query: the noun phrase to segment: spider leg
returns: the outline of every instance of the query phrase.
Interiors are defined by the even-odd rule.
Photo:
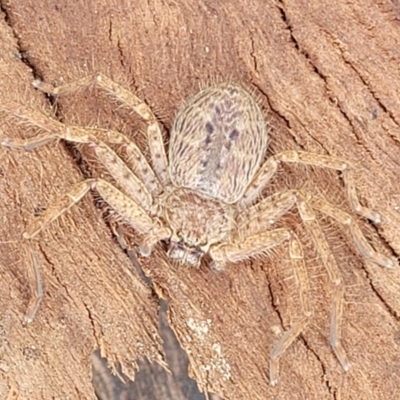
[[[280,162],[293,163],[299,163],[323,168],[327,168],[341,171],[348,199],[353,210],[358,214],[377,223],[381,222],[381,218],[378,213],[360,204],[357,194],[351,166],[343,159],[332,156],[328,156],[307,152],[288,150],[271,157],[263,164],[244,194],[238,205],[240,209],[245,209],[248,205],[252,204],[261,193],[269,181],[276,172]]]
[[[104,143],[100,142],[99,144],[94,146],[94,150],[99,160],[109,172],[121,188],[134,200],[147,211],[150,211],[153,204],[153,199],[143,183],[128,167],[121,158]]]
[[[344,286],[342,282],[341,274],[335,259],[330,249],[324,234],[316,218],[315,212],[307,200],[306,196],[302,193],[298,191],[294,191],[296,195],[296,201],[300,216],[311,234],[318,252],[327,271],[329,279],[334,290],[331,309],[330,338],[330,343],[333,350],[344,371],[348,371],[350,367],[349,361],[340,339],[341,333],[341,324],[343,313],[344,291]]]
[[[154,245],[161,240],[165,240],[170,238],[171,234],[170,230],[162,225],[158,219],[150,217],[143,208],[142,208],[131,198],[120,191],[108,182],[98,178],[93,185],[103,199],[123,218],[140,234],[144,236],[140,248],[141,254],[144,256],[149,256]]]
[[[35,315],[39,308],[41,302],[43,298],[43,288],[39,268],[37,259],[32,249],[30,249],[30,253],[29,274],[31,282],[31,290],[32,294],[27,308],[24,316],[23,323],[29,324],[29,323],[33,322]]]
[[[68,126],[56,120],[45,115],[39,111],[26,107],[18,103],[10,101],[4,102],[0,102],[0,109],[7,112],[12,115],[16,116],[18,120],[39,128],[45,132],[28,139],[11,139],[7,138],[2,140],[1,145],[12,148],[30,150],[47,144],[55,140],[60,139],[76,143],[97,143],[102,142],[117,145],[123,145],[127,154],[126,163],[131,170],[144,182],[149,192],[155,197],[161,193],[163,189],[158,179],[140,150],[129,138],[117,131],[93,128],[72,126]]]
[[[313,210],[304,194],[296,190],[280,192],[266,198],[243,213],[239,219],[237,236],[240,243],[243,238],[249,237],[247,247],[251,247],[256,238],[262,237],[269,224],[278,219],[296,205],[302,220],[312,235],[317,249],[328,273],[329,279],[334,288],[334,292],[332,304],[330,342],[332,348],[344,370],[348,370],[350,366],[346,353],[340,341],[340,329],[343,310],[344,288],[341,279],[341,274]],[[290,345],[302,331],[308,320],[303,318],[289,329],[274,348],[270,356],[271,360],[270,379],[271,383],[276,382],[278,363],[279,359]],[[300,287],[300,294],[302,310],[312,311],[305,293],[308,291],[308,279],[306,269],[303,270],[304,260],[301,267],[295,265],[296,277]],[[248,252],[247,257],[251,256],[252,252]]]
[[[238,207],[240,210],[244,210],[254,202],[261,194],[261,193],[277,170],[279,162],[273,157],[269,157],[266,162],[262,165],[251,183],[246,190],[242,197],[238,203]]]
[[[319,254],[328,273],[329,279],[334,289],[331,315],[330,342],[332,348],[344,370],[348,370],[350,366],[346,353],[340,341],[340,329],[343,312],[344,287],[342,283],[340,271],[327,242],[324,234],[317,220],[313,209],[318,210],[349,227],[353,239],[361,254],[365,257],[384,267],[391,267],[395,266],[395,261],[375,251],[364,236],[356,222],[350,215],[333,206],[325,200],[297,190],[280,192],[268,197],[241,214],[238,220],[238,229],[237,234],[238,242],[243,243],[242,239],[248,237],[245,241],[250,249],[257,236],[261,238],[268,225],[276,220],[296,205],[302,220],[312,235]],[[291,343],[285,347],[280,343],[286,339],[284,335],[271,354],[271,360],[278,354],[278,359]],[[253,255],[250,250],[245,256],[240,259],[244,259]],[[228,261],[239,261],[235,259],[227,257]],[[292,332],[302,332],[293,328]],[[243,246],[237,242],[236,246]],[[303,305],[303,310],[308,308]]]
[[[89,179],[76,184],[65,194],[52,204],[38,217],[31,223],[29,225],[23,235],[23,238],[30,239],[34,237],[48,225],[70,209],[75,204],[81,200],[85,194],[89,191],[91,186],[96,181],[92,179]]]
[[[310,165],[318,167],[333,169],[342,172],[342,175],[347,196],[352,209],[359,215],[377,223],[381,222],[381,218],[378,213],[368,208],[361,205],[357,196],[354,178],[353,179],[351,165],[344,160],[333,156],[327,156],[313,153],[298,151],[285,151],[273,157],[276,159],[288,163],[300,163],[306,165]]]
[[[136,176],[120,157],[103,142],[98,138],[108,134],[112,134],[114,138],[123,139],[123,135],[113,132],[75,127],[68,127],[57,121],[44,116],[40,113],[26,108],[15,103],[8,103],[8,110],[18,114],[22,112],[25,120],[29,120],[32,124],[51,132],[26,140],[16,139],[6,139],[1,142],[2,145],[13,148],[18,148],[31,149],[45,144],[49,141],[59,138],[79,143],[91,143],[98,158],[119,185],[137,202],[148,211],[151,207],[153,202],[153,198],[142,181]],[[150,174],[151,168],[145,164],[144,166]],[[150,184],[150,188],[154,191],[155,187]],[[97,137],[96,133],[101,133]],[[136,150],[141,154],[139,149]]]
[[[339,268],[326,240],[325,236],[317,220],[313,209],[318,210],[350,228],[351,235],[358,249],[363,256],[370,259],[379,265],[390,268],[396,264],[396,261],[380,253],[376,252],[368,242],[355,220],[350,215],[335,207],[325,200],[317,197],[313,197],[311,193],[303,193],[299,191],[295,191],[299,211],[301,218],[312,235],[318,252],[326,269],[334,291],[332,303],[330,330],[330,343],[333,350],[343,369],[347,372],[350,368],[350,363],[340,340],[341,323],[343,312],[344,294],[345,290],[342,280]]]
[[[271,225],[292,208],[296,202],[295,190],[286,190],[288,191],[278,192],[265,198],[260,202],[255,204],[249,208],[240,212],[237,217],[237,234],[239,238],[244,238],[258,233],[264,230],[266,226]]]
[[[107,182],[101,179],[89,179],[76,184],[66,193],[50,206],[28,226],[23,236],[27,239],[33,238],[48,225],[70,209],[75,204],[79,202],[90,189],[96,189],[102,198],[124,219],[140,234],[145,235],[141,248],[143,255],[149,255],[154,244],[160,240],[169,238],[170,234],[169,230],[161,225],[158,220],[150,217],[143,208],[132,199]]]
[[[104,75],[100,74],[96,74],[90,76],[84,77],[76,81],[62,85],[56,88],[49,84],[36,80],[32,83],[34,87],[46,93],[56,96],[61,96],[96,85],[113,98],[125,106],[135,111],[147,124],[147,133],[153,166],[157,176],[165,187],[170,181],[167,158],[162,136],[161,131],[155,116],[147,104],[132,93],[121,86]]]
[[[321,198],[312,196],[311,194],[308,194],[309,200],[308,200],[311,207],[329,216],[345,226],[349,227],[353,240],[361,254],[366,258],[371,260],[379,265],[387,268],[391,268],[397,265],[397,259],[388,257],[383,254],[376,251],[368,242],[356,221],[351,215],[343,211]]]
[[[279,366],[280,359],[293,342],[301,333],[305,328],[309,321],[313,313],[309,296],[309,285],[307,272],[305,264],[302,246],[296,234],[290,230],[281,228],[269,231],[266,231],[231,244],[210,248],[210,254],[216,264],[219,262],[223,264],[227,261],[236,262],[264,253],[269,249],[279,245],[285,241],[289,241],[289,253],[291,261],[299,287],[300,301],[303,317],[292,325],[275,346],[270,356],[270,384],[274,385],[278,382]]]

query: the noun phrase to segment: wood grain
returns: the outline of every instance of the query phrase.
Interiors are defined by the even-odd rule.
[[[95,90],[60,99],[53,111],[50,100],[30,86],[34,77],[56,85],[99,71],[114,79],[145,100],[159,117],[166,139],[176,111],[183,100],[209,82],[232,80],[251,87],[259,97],[271,127],[269,155],[284,149],[298,149],[343,157],[356,166],[357,188],[363,203],[379,211],[384,219],[380,227],[360,220],[361,228],[377,249],[391,255],[400,254],[400,149],[399,8],[391,1],[268,1],[244,0],[219,3],[208,1],[153,1],[95,0],[72,2],[1,1],[0,42],[0,95],[42,110],[68,124],[109,127],[130,135],[141,146],[146,148],[141,120],[118,109]],[[140,259],[159,296],[169,300],[169,321],[189,359],[189,371],[203,391],[215,392],[227,399],[397,399],[400,395],[400,331],[400,269],[385,270],[360,258],[348,233],[328,220],[321,219],[346,284],[346,302],[342,338],[353,368],[344,374],[329,346],[329,319],[331,288],[310,239],[294,213],[281,222],[292,226],[305,244],[315,314],[313,322],[282,359],[279,385],[273,388],[268,385],[268,360],[270,351],[282,333],[298,315],[298,299],[285,246],[267,258],[242,265],[232,265],[218,276],[204,266],[198,271],[170,265],[161,246],[148,260]],[[22,241],[22,234],[29,220],[59,194],[91,172],[59,142],[29,153],[0,149],[1,248],[0,325],[0,399],[94,398],[90,362],[93,349],[99,346],[112,364],[120,362],[125,373],[133,378],[137,359],[145,357],[162,364],[163,353],[158,328],[158,303],[150,288],[142,281],[114,239],[90,196],[33,242]],[[265,194],[287,187],[305,188],[321,193],[331,202],[348,210],[339,175],[332,172],[284,165]],[[30,297],[26,270],[30,248],[37,252],[46,295],[33,324],[24,328],[20,323]],[[27,137],[32,131],[1,113],[0,137]]]

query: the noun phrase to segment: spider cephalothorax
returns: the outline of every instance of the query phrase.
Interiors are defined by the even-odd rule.
[[[259,255],[284,242],[288,242],[290,259],[293,265],[301,301],[302,315],[284,335],[272,351],[270,359],[270,380],[273,385],[277,382],[279,360],[285,351],[304,329],[313,314],[309,296],[307,272],[301,242],[290,228],[271,228],[269,221],[278,219],[292,208],[297,208],[301,219],[313,238],[315,245],[326,268],[334,293],[331,323],[331,345],[344,370],[349,369],[349,362],[340,341],[340,324],[342,315],[344,290],[339,269],[317,220],[314,209],[349,227],[355,243],[362,255],[385,267],[395,266],[396,261],[375,251],[363,235],[354,217],[313,194],[289,188],[265,198],[254,204],[282,162],[310,165],[341,171],[350,205],[356,213],[375,222],[381,221],[379,215],[359,203],[348,163],[335,157],[291,150],[277,154],[265,160],[267,144],[267,127],[260,108],[249,92],[237,84],[225,83],[206,88],[190,99],[178,112],[171,131],[168,161],[158,122],[149,107],[137,97],[102,74],[56,88],[42,82],[34,81],[34,87],[56,96],[96,84],[115,99],[136,112],[146,121],[151,161],[151,166],[140,150],[129,138],[118,132],[93,128],[68,127],[16,103],[0,101],[0,108],[17,116],[42,129],[45,133],[27,140],[7,139],[2,141],[2,146],[31,149],[60,138],[73,142],[92,144],[96,156],[114,179],[116,187],[102,179],[89,179],[76,185],[53,206],[49,208],[29,226],[24,236],[31,239],[48,224],[76,203],[91,189],[95,189],[110,206],[142,236],[141,253],[149,256],[153,247],[158,241],[169,241],[169,257],[189,265],[198,266],[203,255],[208,253],[216,269],[223,269],[228,262],[238,262]],[[124,147],[127,157],[125,163],[106,143]]]
[[[176,189],[167,197],[165,208],[165,220],[171,230],[171,242],[169,254],[171,258],[181,261],[189,265],[198,266],[203,255],[209,252],[210,246],[220,243],[229,241],[230,233],[232,229],[232,207],[210,197],[189,189]]]

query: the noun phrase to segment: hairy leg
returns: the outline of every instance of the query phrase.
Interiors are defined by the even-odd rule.
[[[217,266],[221,267],[228,261],[233,262],[237,262],[266,252],[267,250],[277,246],[286,241],[289,241],[289,252],[290,258],[295,274],[300,296],[300,302],[303,316],[289,328],[275,346],[270,355],[270,384],[274,385],[278,382],[279,366],[280,359],[293,342],[303,331],[312,316],[312,309],[309,294],[309,285],[307,272],[304,260],[303,250],[300,242],[295,233],[287,229],[274,229],[276,230],[266,231],[231,244],[224,245],[216,247],[210,249],[210,254]]]
[[[331,317],[330,344],[344,370],[348,370],[350,366],[346,353],[340,342],[340,330],[343,311],[344,289],[339,269],[327,242],[324,234],[317,220],[313,208],[333,218],[345,226],[349,226],[354,242],[362,255],[380,265],[389,268],[396,265],[396,261],[374,250],[365,237],[353,217],[332,205],[322,198],[314,197],[310,194],[295,190],[280,192],[268,197],[241,213],[238,222],[237,242],[241,243],[248,236],[253,243],[257,233],[261,239],[266,229],[270,229],[271,224],[296,205],[302,219],[312,236],[319,254],[328,273],[329,279],[333,287],[333,295]],[[249,251],[246,256],[250,257],[253,254]]]
[[[377,223],[381,221],[380,215],[374,211],[360,204],[356,191],[355,182],[352,176],[352,169],[349,163],[340,158],[312,153],[299,151],[289,150],[270,157],[263,165],[246,191],[242,199],[239,203],[239,208],[244,209],[255,201],[271,178],[276,173],[279,162],[294,163],[300,163],[300,164],[332,169],[342,172],[342,176],[344,181],[346,193],[352,209],[358,214]]]
[[[318,252],[326,269],[334,291],[331,309],[331,326],[330,341],[332,348],[336,355],[344,370],[348,370],[350,365],[345,351],[340,341],[340,330],[343,311],[344,290],[339,269],[312,208],[308,202],[306,196],[298,190],[289,190],[283,192],[277,193],[265,199],[248,210],[241,216],[242,225],[239,225],[238,237],[245,237],[247,232],[262,232],[268,226],[268,222],[276,220],[296,205],[299,211],[300,216],[312,236]]]
[[[132,93],[121,86],[104,75],[100,74],[90,75],[73,82],[65,84],[56,88],[46,83],[37,80],[33,82],[34,87],[46,93],[56,96],[61,96],[96,85],[99,88],[123,105],[135,111],[148,125],[147,132],[149,145],[153,166],[157,176],[165,187],[170,181],[168,170],[168,163],[161,131],[155,116],[147,104]]]
[[[168,229],[163,227],[161,223],[156,219],[151,218],[139,204],[109,183],[101,179],[89,179],[75,184],[68,192],[63,195],[55,202],[48,207],[45,212],[35,219],[27,228],[23,236],[27,239],[33,238],[55,220],[70,209],[74,205],[79,202],[90,189],[96,189],[102,198],[125,220],[140,234],[145,236],[141,247],[143,255],[149,255],[154,244],[160,240],[167,239],[171,236]]]
[[[152,169],[138,147],[126,136],[116,131],[93,128],[72,126],[68,126],[47,116],[40,112],[11,101],[4,102],[0,100],[0,109],[14,116],[20,121],[30,126],[37,127],[45,132],[28,139],[14,139],[6,138],[1,141],[1,145],[16,149],[20,149],[31,150],[49,143],[55,140],[61,139],[75,143],[97,144],[104,143],[124,146],[127,156],[127,165],[140,179],[145,185],[148,191],[154,196],[159,195],[163,189],[158,179],[155,175]]]

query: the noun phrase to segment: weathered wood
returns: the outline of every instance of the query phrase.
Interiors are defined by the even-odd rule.
[[[48,1],[3,1],[0,29],[0,95],[52,114],[47,97],[30,87],[34,77],[58,85],[99,70],[145,99],[160,118],[166,136],[180,102],[198,89],[198,83],[230,79],[253,87],[265,108],[271,127],[270,154],[285,149],[300,149],[344,157],[356,166],[357,187],[363,202],[381,213],[385,221],[378,227],[360,220],[362,229],[376,247],[387,254],[400,254],[400,128],[398,45],[400,41],[399,12],[393,2],[353,1],[227,1],[222,5],[207,1],[154,2],[105,0],[58,4]],[[311,241],[295,214],[281,222],[292,226],[305,244],[315,312],[313,322],[283,357],[278,387],[269,387],[267,378],[269,353],[285,328],[297,317],[298,301],[286,247],[279,248],[272,256],[255,262],[229,266],[227,271],[217,276],[205,266],[198,271],[168,264],[160,246],[154,255],[141,263],[154,282],[157,293],[170,301],[170,323],[189,357],[191,374],[203,390],[215,391],[227,399],[325,399],[341,398],[394,399],[400,397],[399,355],[400,269],[385,270],[360,258],[348,234],[326,219],[321,220],[346,282],[346,302],[342,338],[353,368],[344,374],[328,345],[331,289]],[[0,397],[40,399],[57,398],[94,398],[90,375],[90,353],[99,345],[112,362],[121,361],[124,370],[132,377],[136,359],[145,356],[161,362],[161,344],[157,329],[157,303],[114,240],[90,196],[33,242],[22,241],[22,232],[33,215],[82,177],[76,162],[60,143],[27,153],[0,148],[1,248]],[[108,127],[123,131],[144,147],[143,126],[137,118],[115,110],[108,100],[94,91],[60,99],[56,114],[64,123]],[[304,188],[323,193],[328,200],[348,210],[339,176],[332,172],[284,165],[266,193],[288,187]],[[38,255],[45,291],[44,300],[33,324],[24,328],[20,323],[29,298],[26,270],[31,246]],[[0,137],[24,137],[32,133],[1,112]]]
[[[180,346],[172,329],[169,327],[167,319],[167,305],[165,301],[160,308],[160,332],[162,336],[168,367],[168,371],[157,364],[144,360],[138,362],[139,370],[135,377],[135,381],[131,381],[126,378],[123,383],[118,376],[111,375],[107,363],[107,359],[101,359],[97,351],[93,357],[93,383],[99,400],[112,400],[116,399],[125,400],[156,400],[160,399],[169,400],[205,400],[205,395],[199,392],[195,381],[188,378],[187,371],[189,361],[184,351]],[[209,397],[210,400],[221,400],[218,398],[213,398]]]

